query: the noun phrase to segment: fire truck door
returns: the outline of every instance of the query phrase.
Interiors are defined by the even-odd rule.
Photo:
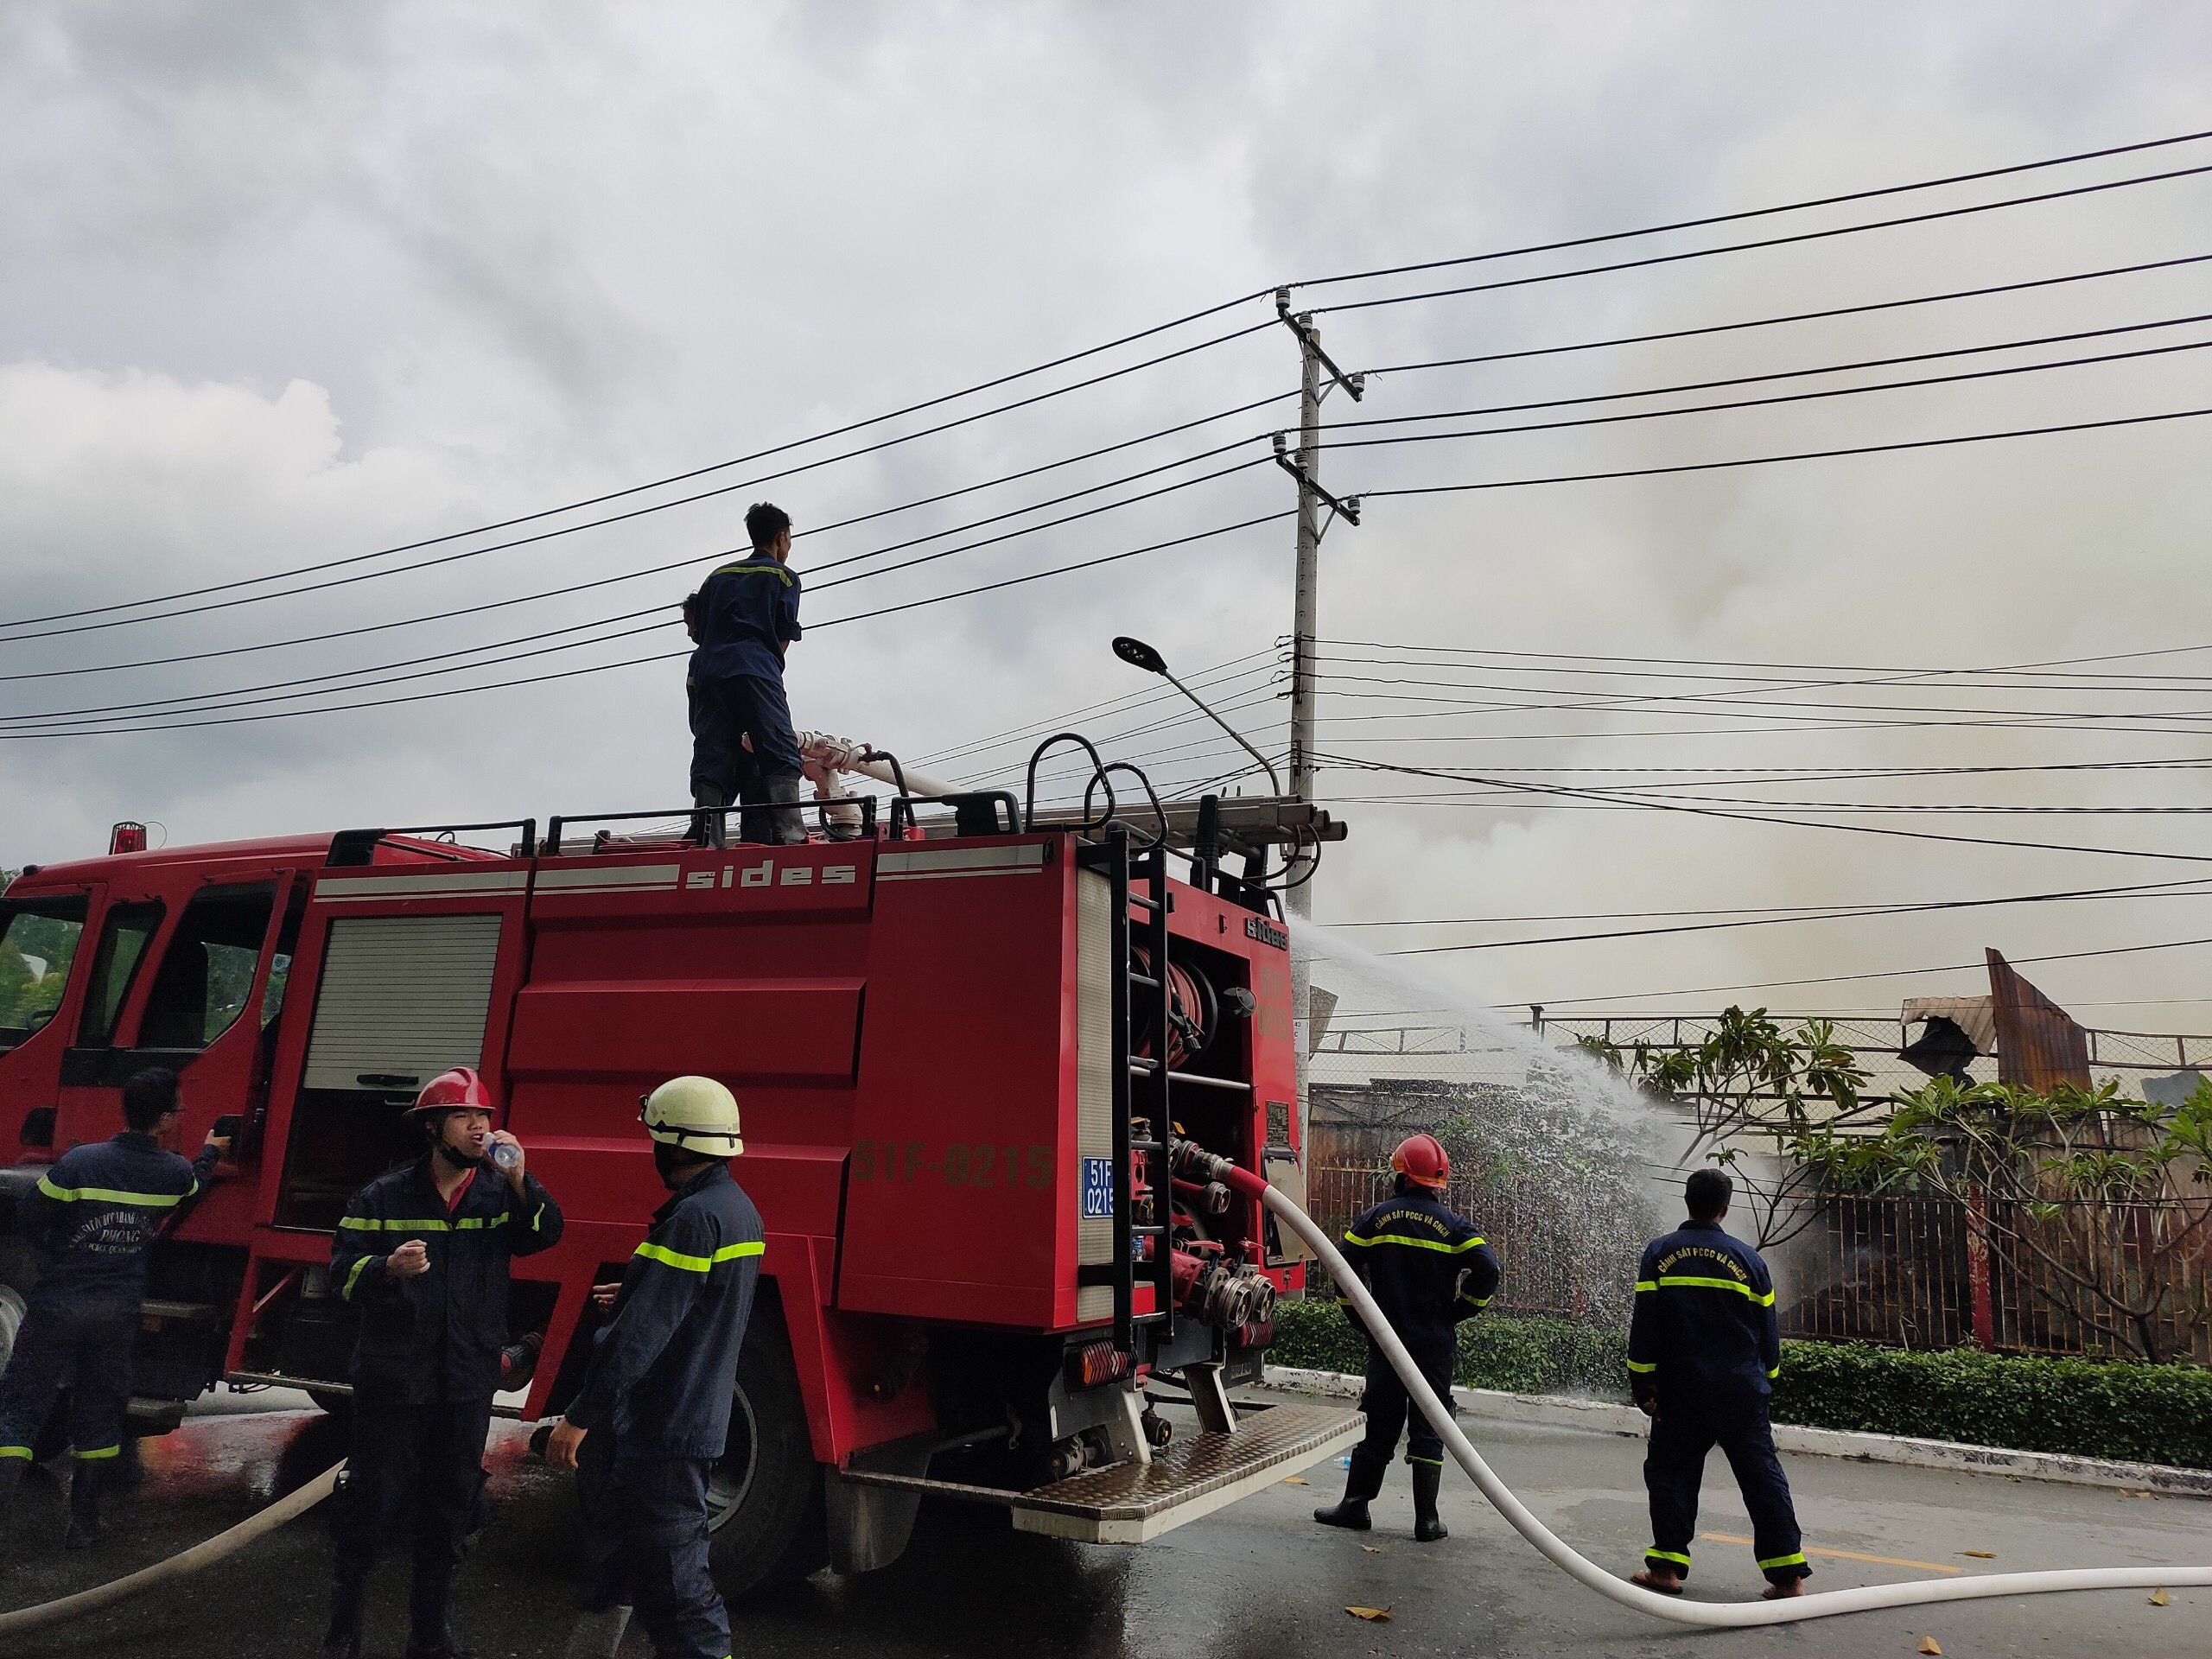
[[[456,1065],[484,1067],[504,933],[518,933],[502,913],[410,911],[396,914],[359,913],[359,905],[325,905],[333,878],[324,877],[311,908],[304,949],[321,955],[313,1016],[285,1138],[286,1150],[275,1217],[278,1226],[331,1229],[354,1191],[421,1148],[400,1113],[428,1078]]]
[[[274,875],[200,887],[181,899],[122,896],[107,906],[78,1020],[76,1042],[62,1054],[56,1149],[105,1138],[123,1128],[120,1099],[123,1083],[140,1071],[158,1065],[179,1073],[184,1116],[178,1138],[194,1147],[219,1116],[242,1112],[261,1027],[248,1011],[265,983],[280,880]]]

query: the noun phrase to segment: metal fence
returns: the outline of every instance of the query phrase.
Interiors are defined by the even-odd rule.
[[[1785,1337],[1860,1341],[1920,1351],[1976,1346],[1999,1351],[2056,1356],[2109,1356],[2128,1351],[2069,1311],[2079,1300],[2059,1272],[2004,1236],[2016,1218],[2003,1212],[1977,1228],[1965,1206],[1942,1198],[1839,1197],[1824,1200],[1821,1219],[1771,1255],[1782,1294],[1778,1309]],[[1596,1302],[1613,1301],[1637,1265],[1631,1259],[1618,1263],[1619,1285],[1593,1282],[1605,1266],[1516,1246],[1516,1241],[1542,1238],[1554,1218],[1517,1205],[1511,1196],[1460,1181],[1445,1196],[1452,1207],[1472,1217],[1492,1243],[1503,1273],[1494,1310],[1580,1319]],[[2212,1365],[2212,1320],[2196,1316],[2212,1304],[2212,1230],[2204,1229],[2193,1249],[2164,1262],[2168,1294],[2158,1325],[2161,1345],[2171,1355]],[[1388,1161],[1338,1160],[1308,1172],[1308,1207],[1317,1222],[1335,1235],[1390,1190]],[[2124,1267],[2139,1277],[2146,1266],[2152,1223],[2173,1217],[2144,1205],[2119,1228]],[[2056,1231],[2044,1224],[2047,1242],[2057,1244]]]
[[[1572,1259],[1550,1252],[1510,1249],[1510,1240],[1544,1237],[1553,1219],[1528,1205],[1456,1180],[1444,1196],[1448,1205],[1473,1220],[1493,1245],[1503,1276],[1491,1305],[1497,1311],[1580,1319],[1589,1313],[1592,1300],[1605,1299]],[[1332,1236],[1339,1236],[1360,1213],[1390,1193],[1392,1175],[1386,1161],[1382,1164],[1323,1166],[1307,1174],[1307,1211]],[[1633,1278],[1634,1261],[1622,1265],[1620,1290]]]

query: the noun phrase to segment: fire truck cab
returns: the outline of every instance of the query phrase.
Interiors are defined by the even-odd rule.
[[[525,1421],[556,1415],[580,1381],[597,1323],[590,1288],[618,1276],[664,1195],[638,1122],[639,1096],[669,1076],[699,1072],[727,1082],[741,1100],[747,1151],[734,1167],[767,1225],[761,1293],[742,1358],[730,1440],[713,1486],[716,1568],[731,1594],[825,1565],[864,1571],[896,1558],[926,1493],[1003,1505],[1020,1528],[1100,1541],[1139,1541],[1332,1453],[1359,1432],[1356,1413],[1231,1405],[1229,1386],[1260,1379],[1276,1297],[1301,1292],[1304,1263],[1255,1205],[1202,1178],[1193,1153],[1226,1156],[1301,1195],[1289,940],[1263,873],[1266,845],[1342,833],[1302,803],[1228,801],[1070,823],[999,796],[935,804],[901,798],[857,839],[722,848],[524,823],[133,850],[24,871],[0,900],[0,1128],[16,1160],[0,1171],[0,1359],[39,1268],[13,1223],[22,1198],[60,1153],[118,1131],[123,1082],[154,1065],[181,1077],[183,1151],[219,1125],[235,1138],[220,1179],[156,1244],[133,1385],[139,1431],[165,1433],[199,1394],[222,1384],[296,1386],[343,1410],[354,1315],[327,1273],[332,1230],[353,1191],[422,1147],[399,1116],[422,1082],[454,1064],[478,1066],[569,1222],[558,1248],[515,1263],[513,1336],[542,1338],[542,1357],[499,1408]],[[1173,1440],[1154,1396],[1194,1404],[1200,1432]],[[1239,842],[1259,855],[1235,878],[1219,862]],[[1190,869],[1170,879],[1171,840]]]

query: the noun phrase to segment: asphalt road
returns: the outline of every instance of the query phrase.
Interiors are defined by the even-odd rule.
[[[883,1573],[842,1581],[826,1575],[738,1611],[737,1652],[797,1659],[1144,1655],[1258,1659],[1412,1655],[1909,1656],[1932,1635],[1946,1655],[2206,1656],[2212,1591],[2176,1591],[2164,1608],[2139,1592],[2037,1598],[1825,1620],[1779,1631],[1686,1633],[1598,1600],[1557,1573],[1510,1533],[1454,1469],[1445,1487],[1448,1542],[1415,1546],[1402,1465],[1364,1537],[1313,1526],[1309,1508],[1334,1497],[1340,1471],[1328,1464],[1135,1550],[1074,1545],[1013,1534],[995,1513],[925,1508],[908,1555]],[[1802,1457],[1789,1461],[1820,1589],[1961,1572],[2204,1560],[2212,1552],[2212,1503]],[[0,1567],[0,1607],[38,1603],[150,1562],[245,1517],[278,1489],[317,1473],[342,1451],[315,1414],[201,1415],[147,1450],[145,1485],[122,1512],[118,1538],[98,1557],[60,1551],[61,1494],[43,1473],[25,1483],[11,1557]],[[166,1659],[247,1659],[314,1654],[325,1611],[327,1541],[313,1516],[175,1591],[7,1644],[11,1659],[162,1655]],[[522,1430],[499,1424],[492,1452],[493,1518],[459,1589],[459,1623],[484,1656],[557,1656],[565,1639],[577,1553],[572,1502],[564,1480],[527,1459]],[[1631,1571],[1646,1541],[1638,1442],[1621,1437],[1472,1420],[1469,1427],[1502,1473],[1546,1521],[1592,1557]],[[1760,1586],[1745,1543],[1700,1542],[1694,1594],[1745,1599]],[[371,1652],[396,1656],[404,1645],[404,1561],[379,1573]],[[1709,1470],[1704,1531],[1742,1538],[1749,1526],[1721,1460]],[[1348,1605],[1389,1610],[1389,1623],[1355,1620]],[[649,1644],[633,1633],[625,1653],[643,1659]]]

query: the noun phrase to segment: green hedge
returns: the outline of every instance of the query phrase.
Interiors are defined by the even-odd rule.
[[[2212,1469],[2212,1371],[2196,1366],[2000,1356],[1972,1350],[1910,1351],[1859,1344],[1787,1342],[1773,1402],[1776,1420],[1811,1427],[1884,1433],[2010,1448]]]
[[[1625,1342],[1621,1334],[1564,1319],[1485,1314],[1459,1326],[1455,1382],[1469,1386],[1524,1393],[1573,1393],[1625,1398]],[[1268,1356],[1274,1363],[1357,1373],[1365,1364],[1365,1343],[1333,1304],[1312,1300],[1277,1304],[1275,1339]]]
[[[2212,1469],[2212,1371],[2196,1366],[2009,1357],[1968,1350],[1922,1353],[1857,1344],[1786,1342],[1772,1405],[1775,1421],[1811,1427],[1886,1433],[2023,1450]],[[1455,1381],[1471,1387],[1626,1398],[1624,1336],[1564,1319],[1486,1314],[1461,1326]],[[1279,1304],[1274,1363],[1357,1373],[1365,1363],[1365,1345],[1332,1303],[1306,1301]]]

